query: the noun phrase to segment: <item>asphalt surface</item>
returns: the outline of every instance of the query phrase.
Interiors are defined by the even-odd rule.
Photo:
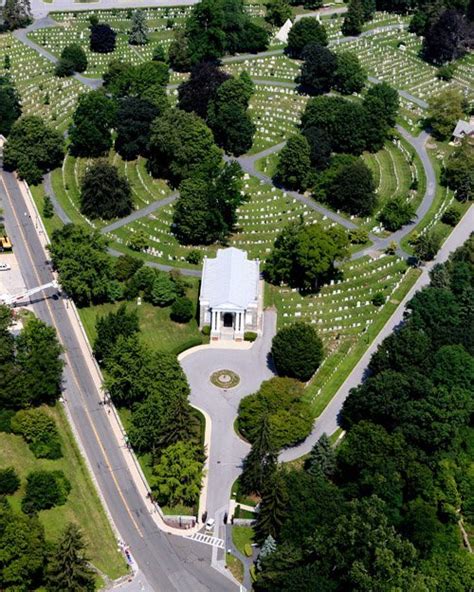
[[[41,18],[53,11],[83,11],[113,9],[121,8],[125,9],[132,8],[157,7],[175,7],[195,4],[200,0],[120,0],[120,3],[115,0],[95,0],[91,3],[85,2],[79,2],[72,0],[54,0],[50,3],[46,3],[41,0],[31,0],[32,15],[36,18]]]
[[[73,425],[86,454],[98,487],[122,540],[128,545],[137,563],[148,590],[156,592],[233,592],[236,588],[232,582],[210,567],[211,547],[163,533],[156,526],[137,490],[123,456],[124,450],[118,446],[107,419],[103,407],[99,405],[101,394],[96,388],[86,361],[86,353],[81,348],[65,309],[66,301],[61,298],[55,299],[51,297],[42,299],[40,294],[32,305],[37,316],[55,327],[65,348],[64,395]],[[53,277],[50,266],[44,258],[33,220],[26,214],[27,208],[15,178],[11,173],[2,172],[0,180],[0,198],[4,212],[7,231],[12,240],[26,287],[31,288],[51,281]]]
[[[238,437],[233,428],[240,400],[246,396],[257,391],[262,381],[274,376],[273,368],[269,361],[271,342],[276,331],[276,311],[269,310],[264,313],[264,333],[249,350],[207,348],[195,351],[182,359],[181,364],[187,376],[191,389],[191,404],[205,411],[211,418],[211,441],[209,455],[207,506],[209,516],[215,516],[226,511],[229,502],[231,486],[240,474],[242,461],[250,449],[249,444]],[[240,378],[240,383],[235,388],[224,390],[213,385],[209,379],[212,373],[222,369],[233,370]]]

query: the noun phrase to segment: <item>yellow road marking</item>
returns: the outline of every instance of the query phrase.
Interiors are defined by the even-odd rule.
[[[73,365],[69,362],[69,366],[72,376],[84,405],[84,410],[98,444],[106,461],[106,465],[109,470],[120,497],[124,505],[140,536],[143,538],[143,533],[131,511],[120,488],[115,475],[111,467],[110,461],[91,418],[81,389]],[[15,219],[22,235],[27,250],[28,250],[34,273],[38,281],[38,285],[41,285],[41,279],[33,262],[34,262],[30,246],[26,240],[26,236],[17,216],[13,204],[13,200],[7,188],[2,176],[0,178],[4,189],[9,199]],[[46,305],[48,309],[59,340],[63,346],[66,360],[71,360],[64,343],[61,339],[57,324],[54,319],[54,315],[48,299],[45,299]],[[94,383],[92,376],[91,377]]]

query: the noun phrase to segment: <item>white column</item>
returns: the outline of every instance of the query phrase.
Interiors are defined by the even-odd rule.
[[[216,331],[220,331],[220,312],[218,311],[216,311]]]

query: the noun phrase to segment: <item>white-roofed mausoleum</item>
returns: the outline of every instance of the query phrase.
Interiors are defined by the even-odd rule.
[[[211,340],[226,339],[243,340],[245,331],[261,333],[261,327],[263,306],[259,264],[259,260],[249,260],[245,251],[233,247],[218,250],[216,258],[211,259],[206,257],[204,261],[199,303],[200,307],[200,327],[211,326]]]

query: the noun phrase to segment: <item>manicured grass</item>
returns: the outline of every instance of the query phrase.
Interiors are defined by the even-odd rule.
[[[313,378],[305,393],[305,398],[310,402],[313,413],[315,417],[319,416],[333,397],[369,346],[393,313],[400,302],[408,292],[413,285],[420,274],[420,270],[414,269],[410,269],[399,287],[395,292],[390,300],[376,317],[374,321],[351,349],[350,352],[341,359],[337,369],[333,374],[321,388],[318,395],[317,388],[320,383],[317,377]]]
[[[246,544],[253,544],[253,539],[254,531],[252,527],[246,526],[232,526],[232,539],[234,544],[239,551],[245,556],[245,552],[244,548]]]
[[[340,440],[341,436],[343,432],[342,428],[337,428],[335,432],[329,436],[329,440],[330,442],[333,446],[337,444]]]
[[[50,238],[55,229],[60,229],[63,225],[59,218],[55,213],[51,218],[47,218],[43,215],[43,211],[45,194],[44,188],[42,184],[37,185],[30,185],[30,190],[34,201],[38,209],[40,215],[43,221],[46,231]]]
[[[125,574],[127,570],[125,562],[117,547],[117,542],[83,459],[76,444],[63,409],[58,403],[54,408],[44,407],[45,411],[54,418],[61,438],[63,458],[56,460],[36,459],[22,438],[12,434],[0,433],[0,467],[14,466],[23,481],[20,490],[10,498],[14,508],[19,509],[21,497],[23,496],[26,476],[30,471],[39,469],[52,470],[62,470],[71,483],[72,487],[66,504],[39,513],[39,518],[44,526],[48,540],[56,540],[69,521],[77,523],[83,531],[92,563],[99,569],[113,579]]]
[[[188,348],[208,341],[207,337],[203,336],[198,327],[196,319],[192,319],[189,323],[185,324],[176,323],[170,319],[170,307],[160,308],[144,302],[138,307],[135,300],[126,304],[129,310],[138,310],[140,329],[140,336],[144,343],[152,349],[176,354]],[[107,303],[78,309],[82,321],[91,344],[93,344],[96,334],[95,325],[97,317],[117,309],[121,303]],[[198,281],[192,278],[192,286],[188,291],[188,295],[193,301],[197,302]]]
[[[244,578],[244,568],[243,564],[240,559],[239,559],[230,553],[226,552],[226,565],[229,570],[236,580],[242,583]]]

